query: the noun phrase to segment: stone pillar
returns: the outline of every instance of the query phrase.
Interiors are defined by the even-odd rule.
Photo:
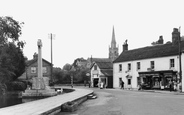
[[[38,63],[37,61],[38,65],[38,78],[43,78],[42,65],[42,43],[41,39],[38,39],[37,46],[38,44],[38,61],[37,59]]]
[[[44,90],[45,89],[45,85],[43,77],[42,66],[42,44],[41,39],[38,39],[37,46],[38,44],[38,53],[37,64],[38,64],[37,68],[38,66],[37,71],[37,77],[34,77],[33,80],[33,85],[32,89],[40,89]]]

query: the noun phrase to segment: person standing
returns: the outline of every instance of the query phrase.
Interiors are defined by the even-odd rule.
[[[91,83],[92,82],[88,81],[89,89],[91,87]]]
[[[123,79],[121,85],[123,86],[121,86],[123,90],[124,88],[124,84]]]
[[[84,85],[86,88],[86,80],[84,80]]]
[[[172,81],[170,79],[169,84],[170,93],[172,90]]]

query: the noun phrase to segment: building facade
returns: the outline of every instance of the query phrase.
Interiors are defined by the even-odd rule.
[[[108,59],[94,58],[93,61],[94,62],[90,69],[91,77],[91,87],[99,87],[100,83],[103,83],[104,86],[102,87],[107,88],[112,88],[113,86],[113,73],[112,64],[111,60],[107,58]]]
[[[111,88],[113,87],[113,71],[112,66],[113,68],[113,63],[112,63],[119,55],[119,49],[116,44],[115,33],[114,28],[113,26],[112,34],[111,45],[109,47],[109,57],[107,58],[92,58],[92,57],[87,59],[87,67],[90,67],[91,78],[90,83],[91,81],[91,86],[94,87],[99,87],[99,85],[102,81],[104,83],[104,87]]]
[[[141,83],[147,84],[147,87],[151,89],[168,89],[169,87],[169,82],[171,81],[176,83],[177,85],[183,81],[179,75],[180,73],[180,68],[181,66],[181,71],[184,71],[184,66],[183,68],[184,62],[182,61],[180,65],[180,57],[181,56],[181,60],[183,60],[184,56],[182,52],[179,56],[179,45],[181,50],[182,51],[183,51],[184,47],[184,41],[179,42],[180,34],[178,30],[175,27],[172,33],[172,43],[162,44],[151,46],[136,49],[132,50],[124,50],[116,60],[114,61],[113,66],[113,79],[114,83],[113,88],[118,88],[119,87],[119,83],[121,79],[123,80],[125,84],[125,88],[130,88],[137,89]],[[127,49],[126,46],[122,46]]]
[[[33,59],[29,60],[26,62],[27,66],[25,71],[21,77],[20,78],[20,79],[25,80],[31,81],[33,77],[37,77],[38,75],[38,64],[37,60],[38,58],[38,54],[35,53],[33,56]],[[50,79],[51,75],[51,63],[44,59],[42,59],[42,68],[43,76],[44,78],[48,78],[49,81],[51,78]]]

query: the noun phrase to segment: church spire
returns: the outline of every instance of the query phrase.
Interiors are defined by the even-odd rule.
[[[115,36],[114,25],[113,27],[112,36],[111,47],[109,47],[109,60],[110,58],[113,62],[119,55],[118,50],[120,48],[116,47],[116,43]]]
[[[111,47],[115,48],[116,46],[115,34],[114,29],[114,25],[113,27],[112,36]]]

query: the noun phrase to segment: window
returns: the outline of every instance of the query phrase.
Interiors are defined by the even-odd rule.
[[[170,59],[170,68],[173,68],[174,66],[174,59]]]
[[[128,63],[128,71],[132,70],[131,69],[131,65],[132,64]]]
[[[140,70],[140,62],[137,62],[137,70]]]
[[[119,72],[123,71],[122,70],[122,64],[119,64]]]
[[[150,62],[151,66],[151,70],[152,69],[156,68],[154,66],[154,61],[152,61]]]
[[[121,87],[121,84],[122,78],[119,78],[119,87]]]
[[[94,70],[97,70],[97,65],[94,65]]]
[[[31,73],[36,73],[36,67],[31,67]]]
[[[131,79],[128,79],[128,85],[131,85]]]
[[[45,67],[43,67],[42,70],[43,73],[47,73],[47,68]]]

